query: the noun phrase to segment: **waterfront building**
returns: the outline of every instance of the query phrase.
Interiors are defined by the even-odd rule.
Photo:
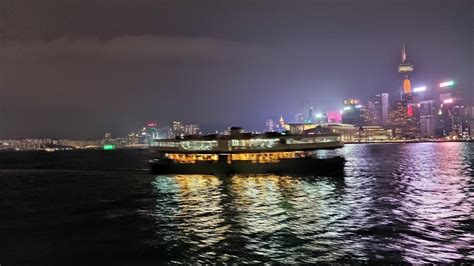
[[[297,134],[313,134],[332,133],[336,133],[341,135],[341,140],[346,143],[355,142],[369,142],[386,141],[392,139],[393,134],[391,129],[385,129],[379,126],[361,126],[361,127],[350,124],[332,123],[326,123],[322,124],[290,124],[290,133]]]
[[[291,134],[300,134],[309,129],[315,128],[318,125],[311,123],[289,123],[288,125],[287,123],[286,130]]]
[[[356,137],[358,133],[359,127],[355,126],[351,124],[327,123],[323,124],[315,124],[304,123],[300,124],[289,124],[289,132],[292,134],[309,134],[332,133],[336,133],[341,134],[341,138],[343,142],[353,142]]]
[[[393,138],[393,133],[391,129],[385,129],[381,126],[362,126],[364,127],[360,127],[354,139],[355,142],[372,142],[387,141]]]

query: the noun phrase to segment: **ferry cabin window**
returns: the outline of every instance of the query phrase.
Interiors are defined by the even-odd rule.
[[[217,148],[218,144],[218,142],[216,141],[182,141],[181,143],[180,141],[180,146],[182,149],[189,150],[211,150]]]
[[[178,143],[177,142],[165,141],[160,141],[156,142],[152,142],[151,146],[160,147],[178,147]]]
[[[341,139],[337,136],[325,136],[323,137],[304,138],[298,139],[287,139],[287,144],[300,144],[319,143],[323,143],[339,141]]]
[[[235,149],[256,148],[271,148],[275,146],[275,145],[279,143],[279,139],[254,139],[242,140],[232,139],[230,143],[233,148]]]

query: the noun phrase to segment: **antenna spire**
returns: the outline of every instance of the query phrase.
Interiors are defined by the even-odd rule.
[[[401,54],[401,58],[403,63],[405,63],[407,59],[406,48],[405,44],[404,43],[402,49]]]

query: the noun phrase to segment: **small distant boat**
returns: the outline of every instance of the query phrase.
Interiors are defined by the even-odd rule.
[[[243,173],[247,174],[278,173],[292,173],[323,174],[343,171],[345,161],[343,157],[337,156],[330,158],[317,158],[315,151],[323,149],[335,149],[343,147],[340,135],[335,133],[313,134],[300,134],[296,135],[274,132],[259,134],[245,133],[241,128],[233,127],[228,135],[186,136],[175,139],[155,140],[151,146],[157,153],[157,157],[149,161],[152,173],[159,174],[232,174]]]

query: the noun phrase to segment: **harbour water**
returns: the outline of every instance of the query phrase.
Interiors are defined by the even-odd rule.
[[[316,176],[239,175],[233,176],[172,175],[158,176],[148,174],[146,160],[151,156],[149,151],[73,151],[52,153],[26,152],[0,153],[0,265],[126,264],[153,265],[160,263],[215,262],[257,263],[262,262],[296,263],[339,262],[430,263],[474,263],[474,143],[417,143],[412,144],[366,144],[348,145],[334,152],[347,158],[344,177]]]

